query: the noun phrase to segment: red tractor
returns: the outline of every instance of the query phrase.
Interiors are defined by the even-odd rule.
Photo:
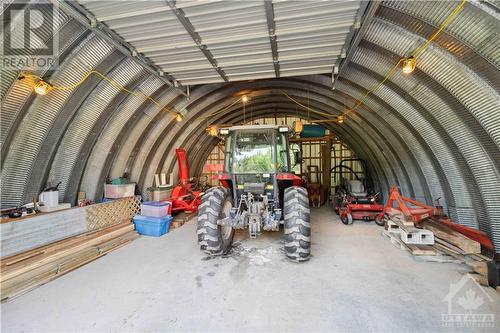
[[[290,153],[288,137],[291,130],[286,126],[260,125],[250,125],[248,126],[236,126],[219,129],[219,135],[225,139],[225,160],[223,173],[216,175],[222,186],[210,188],[202,197],[202,202],[199,208],[197,233],[200,249],[209,254],[220,254],[227,253],[231,246],[235,229],[247,229],[251,238],[257,237],[262,231],[280,231],[280,225],[284,224],[284,248],[286,256],[293,261],[301,261],[308,260],[310,256],[311,232],[309,203],[307,191],[302,185],[302,179],[291,172],[291,160],[297,157]]]

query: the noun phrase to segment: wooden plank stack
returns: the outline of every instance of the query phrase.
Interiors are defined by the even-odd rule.
[[[0,287],[2,302],[22,294],[69,272],[106,254],[126,244],[140,236],[134,231],[134,226],[129,219],[121,223],[98,230],[91,231],[14,255],[1,260]]]
[[[403,224],[400,215],[397,211],[389,211],[388,217],[391,221],[395,221],[398,226],[402,228],[408,227],[413,228],[417,227],[423,229],[433,231],[435,243],[432,245],[413,245],[405,244],[401,239],[397,231],[385,230],[381,233],[390,239],[392,243],[402,250],[408,251],[417,259],[421,261],[446,262],[453,262],[468,265],[471,270],[476,272],[470,275],[479,283],[483,285],[488,285],[487,272],[487,262],[491,259],[481,254],[481,245],[478,241],[473,240],[432,218],[427,218],[419,222],[417,226]]]

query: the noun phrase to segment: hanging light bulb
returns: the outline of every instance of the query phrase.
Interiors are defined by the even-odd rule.
[[[242,98],[243,103],[249,102],[248,101],[248,96],[247,95],[243,95]]]
[[[294,132],[297,133],[301,133],[303,130],[303,126],[304,128],[302,121],[295,121],[294,123],[293,121]]]
[[[211,125],[213,126],[209,126],[207,130],[210,136],[217,136],[218,134],[218,127],[215,125]]]
[[[175,119],[177,122],[181,122],[183,119],[183,118],[182,114],[178,113],[177,113],[175,117]]]
[[[53,89],[52,85],[47,82],[43,81],[45,80],[40,80],[35,84],[34,89],[35,93],[39,95],[45,95]]]
[[[408,74],[412,73],[414,70],[416,66],[416,61],[415,57],[411,56],[407,58],[406,57],[403,61],[402,68],[403,73]]]
[[[341,115],[337,116],[337,122],[340,124],[344,123],[344,115]]]

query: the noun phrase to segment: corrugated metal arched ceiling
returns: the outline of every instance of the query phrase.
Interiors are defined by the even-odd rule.
[[[206,26],[198,31],[202,38],[204,30],[208,35],[206,46],[215,45],[211,56],[225,58],[229,84],[218,76],[217,83],[192,86],[188,100],[183,89],[177,89],[130,57],[126,56],[103,35],[84,25],[68,13],[62,12],[57,22],[60,41],[58,58],[60,65],[56,71],[34,72],[54,84],[69,85],[79,81],[92,68],[109,76],[127,88],[153,97],[163,106],[172,110],[187,110],[184,121],[176,123],[170,112],[160,112],[156,106],[140,97],[121,93],[94,75],[77,88],[67,91],[54,91],[44,96],[35,95],[28,80],[16,80],[21,71],[2,67],[1,75],[2,208],[24,204],[42,189],[47,181],[62,181],[63,200],[74,202],[78,191],[85,191],[90,198],[101,196],[104,179],[128,173],[144,190],[151,185],[156,172],[176,172],[174,149],[180,146],[188,148],[194,172],[200,172],[207,155],[218,141],[206,135],[205,128],[212,123],[235,123],[271,113],[297,114],[314,119],[323,117],[302,110],[281,92],[320,111],[336,115],[353,106],[408,51],[422,44],[437,28],[457,3],[405,1],[386,1],[380,4],[363,37],[332,89],[331,73],[325,70],[337,64],[342,50],[328,44],[323,59],[315,59],[325,67],[318,72],[314,68],[314,61],[306,62],[292,51],[308,38],[284,38],[282,53],[291,52],[278,69],[294,68],[306,76],[277,78],[271,39],[257,32],[255,38],[245,42],[241,30],[225,45],[218,45],[217,30]],[[410,75],[396,73],[342,124],[330,123],[326,125],[367,161],[380,189],[386,194],[391,185],[398,184],[404,193],[426,202],[441,196],[450,215],[461,223],[480,228],[493,236],[496,250],[500,251],[500,9],[492,3],[471,1],[420,58],[415,72]],[[174,68],[170,78],[185,83],[196,83],[192,72],[209,70],[176,65],[172,54],[159,55],[162,69]],[[232,50],[242,44],[241,53],[253,52],[251,48],[265,45],[270,50],[255,63],[235,65]],[[207,23],[208,14],[190,3],[181,2],[185,16],[191,15],[193,25]],[[250,9],[256,25],[266,24],[266,17],[255,1],[237,10]],[[229,107],[243,90],[251,96],[244,116],[241,103],[237,103],[208,119],[202,117]],[[353,9],[349,24],[354,27],[358,8],[365,8],[367,3],[342,4]],[[198,58],[205,55],[198,46],[189,44],[186,55],[193,46]],[[237,80],[259,78],[264,72],[270,79],[246,81]],[[277,51],[280,52],[280,29],[277,25]],[[319,11],[338,3],[328,2],[318,7]],[[48,28],[43,38],[49,40],[54,37]],[[13,20],[11,29],[19,29],[19,22]],[[27,8],[38,8],[36,2],[26,4]],[[259,67],[261,72],[252,74],[252,68]],[[216,60],[223,70],[224,61]],[[221,24],[221,33],[229,31]],[[316,36],[318,45],[325,41]],[[352,37],[347,30],[344,39]],[[325,62],[329,55],[335,61]],[[277,1],[275,6],[286,6]],[[315,44],[306,44],[314,50]]]

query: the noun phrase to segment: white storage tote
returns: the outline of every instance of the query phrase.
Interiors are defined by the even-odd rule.
[[[169,216],[171,212],[171,202],[165,201],[146,201],[148,202],[143,202],[141,205],[141,216],[156,217],[162,217]]]

